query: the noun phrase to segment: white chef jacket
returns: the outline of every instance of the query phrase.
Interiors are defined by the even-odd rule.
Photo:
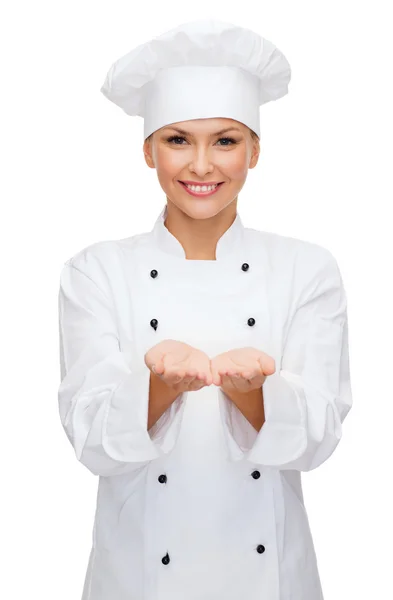
[[[166,204],[150,232],[88,245],[65,262],[61,273],[59,302],[61,381],[58,397],[61,422],[78,460],[99,478],[93,538],[81,600],[323,600],[315,552],[302,493],[301,472],[317,468],[332,454],[342,435],[342,424],[352,405],[349,365],[346,297],[337,263],[330,251],[314,243],[244,227],[239,214],[217,243],[216,260],[187,260],[182,245],[165,227]],[[277,372],[267,377],[263,387],[265,422],[258,433],[219,387],[213,384],[198,391],[181,393],[155,424],[147,430],[150,373],[143,356],[154,345],[167,338],[187,342],[210,355],[249,345],[274,357]]]

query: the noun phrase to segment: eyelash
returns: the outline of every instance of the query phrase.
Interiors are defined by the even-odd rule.
[[[224,147],[228,147],[229,146],[237,143],[235,139],[228,137],[224,137],[217,140],[219,141],[223,140],[227,140],[231,142],[232,143],[228,145],[224,145]],[[175,140],[176,139],[180,139],[185,140],[185,138],[181,136],[172,136],[168,138],[167,137],[167,142],[171,142]],[[174,144],[180,146],[184,144]]]

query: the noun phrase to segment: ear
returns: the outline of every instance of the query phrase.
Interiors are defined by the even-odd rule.
[[[257,139],[253,141],[252,155],[251,153],[251,155],[249,167],[251,169],[255,167],[257,165],[260,153],[260,144],[258,139]]]
[[[143,151],[145,159],[146,164],[151,168],[155,168],[155,167],[152,155],[152,145],[151,143],[147,138],[144,142],[143,147]]]

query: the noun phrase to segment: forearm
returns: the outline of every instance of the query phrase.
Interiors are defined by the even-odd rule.
[[[223,388],[222,389],[223,391],[228,397],[237,407],[244,416],[257,431],[260,430],[265,421],[263,394],[263,387],[259,388],[246,393],[242,393],[232,390],[229,391]]]
[[[180,393],[175,391],[159,378],[158,376],[151,373],[150,376],[148,420],[147,429],[149,430],[158,420],[174,401]]]

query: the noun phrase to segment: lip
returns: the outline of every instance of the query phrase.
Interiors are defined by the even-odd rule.
[[[218,183],[216,188],[210,191],[202,192],[195,192],[189,189],[184,183],[190,183],[188,182],[184,182],[179,180],[180,186],[181,184],[184,190],[189,194],[196,197],[206,197],[215,194],[220,189],[221,185],[223,182]],[[199,183],[195,185],[210,185],[208,184],[202,184]]]
[[[191,185],[196,185],[194,186],[201,185],[199,186],[208,185],[206,186],[212,185],[216,185],[224,182],[219,182],[215,181],[211,182],[198,182],[187,180],[180,180],[179,179],[180,183],[185,183]]]

